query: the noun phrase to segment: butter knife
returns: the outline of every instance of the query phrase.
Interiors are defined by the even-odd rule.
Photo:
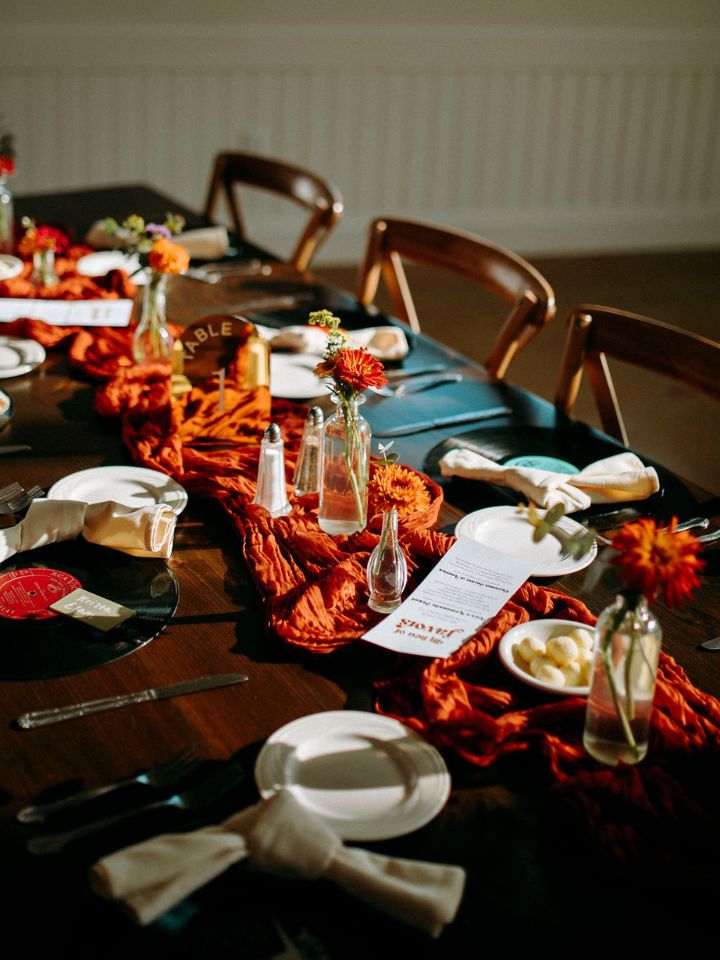
[[[483,410],[452,415],[421,421],[405,426],[395,427],[384,430],[373,429],[373,435],[380,438],[398,437],[458,424],[481,421],[511,414],[511,408],[500,406]]]
[[[200,677],[167,686],[81,703],[75,705],[25,713],[18,718],[17,723],[23,729],[31,729],[78,717],[89,715],[143,702],[158,700],[231,685],[247,681],[248,677],[243,674],[229,674]]]

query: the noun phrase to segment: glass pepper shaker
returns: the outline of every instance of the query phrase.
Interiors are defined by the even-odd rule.
[[[287,496],[285,480],[284,445],[278,425],[273,423],[266,428],[261,445],[258,473],[257,490],[253,503],[263,507],[269,512],[272,517],[277,517],[289,514],[293,510]]]
[[[384,513],[380,540],[369,558],[367,569],[367,579],[369,591],[369,605],[371,609],[383,613],[389,613],[400,605],[408,576],[406,559],[398,541],[398,515],[396,507]]]
[[[319,492],[321,480],[321,456],[323,437],[324,415],[320,407],[315,406],[310,409],[305,424],[294,477],[295,492],[297,496]]]

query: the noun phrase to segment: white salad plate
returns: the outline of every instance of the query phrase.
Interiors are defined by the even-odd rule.
[[[48,499],[81,501],[87,503],[111,501],[138,508],[158,504],[168,504],[178,516],[187,504],[188,496],[184,488],[166,474],[147,468],[128,466],[107,466],[83,470],[69,475],[56,482],[47,493]]]
[[[457,536],[464,536],[532,564],[531,576],[544,577],[556,577],[582,570],[592,562],[597,554],[597,546],[595,542],[587,553],[576,559],[564,553],[559,541],[549,533],[538,543],[533,541],[534,528],[514,506],[499,506],[482,509],[468,514],[459,521],[455,530]],[[584,529],[578,522],[563,516],[556,526],[570,534]]]
[[[33,370],[43,363],[46,358],[46,351],[37,341],[9,336],[0,336],[0,379],[7,379],[25,374]]]
[[[360,711],[331,711],[306,716],[285,725],[268,738],[256,760],[255,778],[260,793],[265,799],[281,789],[289,790],[301,805],[316,815],[345,840],[381,840],[404,835],[426,824],[444,807],[450,792],[450,776],[439,752],[417,734],[392,718]]]
[[[273,396],[289,399],[307,399],[321,396],[326,393],[328,388],[313,372],[321,359],[318,355],[303,353],[272,353],[270,360],[270,389]]]
[[[121,249],[110,251],[100,251],[83,256],[77,261],[76,268],[78,273],[85,276],[94,277],[105,276],[111,269],[120,269],[125,271],[137,285],[144,285],[147,279],[144,271],[140,269],[141,265],[136,255],[124,253]]]
[[[22,273],[24,266],[23,261],[19,258],[6,254],[0,254],[0,281],[8,280]]]

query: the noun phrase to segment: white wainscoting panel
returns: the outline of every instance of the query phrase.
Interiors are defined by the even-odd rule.
[[[345,198],[346,216],[322,254],[324,262],[357,262],[370,218],[379,214],[408,216],[464,228],[526,253],[675,248],[720,244],[720,32],[714,31],[535,29],[352,28],[228,27],[99,26],[69,24],[51,28],[6,26],[0,70],[0,111],[4,125],[16,134],[18,194],[145,181],[196,209],[201,207],[213,155],[220,149],[247,149],[307,166],[337,182]],[[255,237],[286,250],[299,221],[285,204],[255,202],[248,211]]]

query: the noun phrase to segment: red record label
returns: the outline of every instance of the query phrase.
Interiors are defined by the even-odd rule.
[[[28,619],[37,620],[51,618],[59,615],[54,611],[47,609],[49,605],[82,586],[76,578],[67,572],[46,568],[25,568],[11,571],[0,576],[0,615],[12,619]]]

